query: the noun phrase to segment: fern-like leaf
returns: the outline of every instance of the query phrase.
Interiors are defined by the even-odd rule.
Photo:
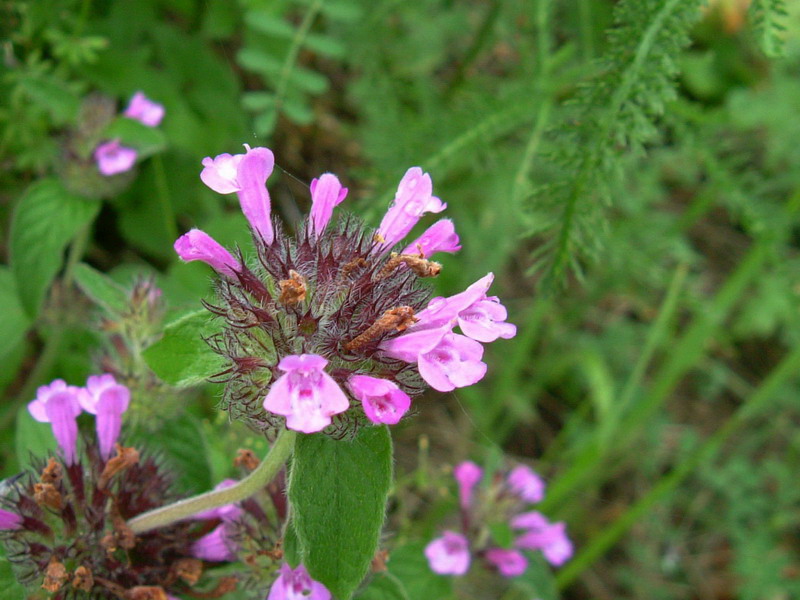
[[[549,281],[562,282],[570,271],[580,276],[584,262],[595,254],[601,243],[607,205],[611,204],[613,184],[618,180],[620,162],[626,153],[641,152],[643,144],[654,135],[653,119],[663,112],[665,104],[675,97],[676,59],[689,41],[688,31],[700,16],[701,0],[622,0],[615,10],[615,26],[609,31],[609,50],[603,59],[600,74],[581,88],[574,102],[575,118],[559,132],[558,147],[552,158],[560,168],[557,183],[542,188],[534,197],[534,208],[538,221],[534,234],[543,234],[545,242],[538,250],[536,267],[544,270]]]
[[[761,49],[767,57],[774,58],[782,56],[784,49],[783,33],[786,29],[782,21],[786,18],[787,13],[785,0],[753,0],[749,12],[749,17],[754,27],[759,45]]]

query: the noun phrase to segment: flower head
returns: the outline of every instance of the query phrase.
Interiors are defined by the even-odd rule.
[[[118,139],[100,144],[94,151],[94,158],[100,172],[103,176],[110,176],[125,172],[131,169],[134,165],[137,159],[138,153],[135,149],[123,146]]]
[[[330,600],[331,594],[324,585],[312,579],[303,565],[298,565],[297,569],[293,569],[285,562],[279,569],[279,576],[271,587],[267,600]]]
[[[86,387],[80,390],[79,401],[82,408],[89,413],[96,415],[96,427],[101,457],[105,460],[109,458],[120,433],[122,421],[122,414],[127,410],[130,400],[130,392],[127,387],[118,384],[113,376],[109,374],[93,375],[88,378]]]
[[[122,114],[129,118],[134,119],[149,127],[158,127],[165,114],[164,106],[153,101],[146,97],[142,91],[137,91],[131,99],[128,106]]]
[[[35,420],[51,424],[54,436],[61,449],[68,464],[72,464],[75,458],[78,433],[76,418],[82,412],[79,400],[81,393],[79,388],[67,385],[63,380],[58,379],[49,384],[38,388],[36,399],[28,403],[28,411]]]
[[[267,148],[247,148],[246,154],[205,157],[201,179],[219,193],[237,192],[253,233],[256,255],[253,261],[238,260],[200,232],[190,232],[176,243],[176,250],[183,260],[204,260],[221,275],[217,285],[218,302],[208,308],[223,321],[222,331],[210,339],[211,346],[229,362],[219,378],[226,383],[222,406],[260,432],[285,426],[306,433],[321,431],[336,438],[352,435],[358,427],[375,423],[394,424],[409,412],[411,401],[429,386],[445,392],[480,381],[486,370],[481,342],[452,331],[470,311],[491,312],[489,326],[494,328],[500,316],[486,293],[492,275],[469,288],[469,299],[453,301],[458,310],[434,311],[436,303],[428,304],[430,292],[424,281],[439,274],[442,266],[427,259],[434,252],[454,252],[460,247],[452,222],[445,219],[434,224],[401,253],[388,252],[407,235],[425,212],[440,212],[446,205],[433,195],[430,176],[415,166],[401,180],[395,199],[377,230],[368,228],[357,217],[334,209],[345,200],[346,190],[336,176],[327,172],[311,182],[312,207],[309,216],[289,236],[277,219],[271,220],[266,180],[275,162]],[[487,309],[478,303],[487,301],[493,306]]]
[[[461,534],[451,531],[445,531],[442,536],[431,541],[426,547],[424,552],[432,571],[442,575],[463,575],[468,571],[470,563],[470,556],[468,540]]]

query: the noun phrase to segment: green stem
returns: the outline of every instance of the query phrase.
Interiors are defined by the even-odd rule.
[[[292,453],[296,436],[295,431],[283,430],[275,441],[267,455],[253,472],[233,486],[227,488],[211,491],[146,512],[131,519],[128,524],[134,533],[141,533],[178,522],[200,512],[240,501],[249,497],[266,486],[274,477]]]
[[[164,222],[165,229],[170,240],[176,240],[179,236],[178,230],[176,225],[174,212],[172,206],[166,174],[161,156],[157,155],[153,157],[153,162],[157,194]]]

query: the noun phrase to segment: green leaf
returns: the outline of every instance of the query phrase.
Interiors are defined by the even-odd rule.
[[[151,432],[135,434],[133,439],[145,443],[150,451],[161,451],[165,457],[167,464],[177,475],[177,486],[188,492],[208,491],[216,482],[211,481],[211,469],[208,458],[206,438],[201,424],[195,416],[187,413],[163,423],[155,436]]]
[[[50,453],[57,452],[58,445],[52,433],[52,429],[50,423],[41,423],[34,420],[27,409],[27,398],[26,403],[18,409],[16,419],[16,433],[15,446],[17,457],[20,467],[25,468],[30,467],[33,457],[43,457]]]
[[[0,543],[0,600],[19,600],[26,597],[25,588],[19,584],[12,570],[11,564],[6,557],[5,550]]]
[[[80,289],[96,304],[103,308],[109,315],[118,315],[126,310],[128,303],[128,298],[124,289],[109,277],[86,264],[82,263],[76,266],[74,273],[75,280]]]
[[[353,441],[336,441],[322,434],[302,435],[297,439],[291,471],[288,493],[293,512],[297,536],[300,542],[303,562],[313,578],[327,586],[333,595],[340,600],[348,600],[365,576],[377,548],[384,517],[386,502],[392,478],[392,443],[386,426],[362,428]]]
[[[80,101],[78,97],[64,80],[52,75],[40,74],[33,74],[20,79],[20,85],[27,95],[33,102],[49,112],[56,124],[62,124],[74,121],[80,105]]]
[[[23,339],[30,324],[30,320],[25,313],[20,303],[17,291],[17,287],[12,274],[8,267],[2,266],[0,270],[0,338],[3,342],[0,348],[0,359],[6,365],[4,360],[8,354],[14,350]]]
[[[288,521],[284,534],[283,543],[284,557],[287,563],[294,569],[302,562],[302,552],[293,519]]]
[[[32,185],[16,206],[12,220],[10,235],[10,263],[16,281],[21,302],[27,314],[33,318],[37,316],[48,288],[63,262],[63,251],[72,238],[85,226],[91,222],[99,211],[100,204],[70,193],[56,179],[44,179]]]
[[[205,310],[200,310],[184,316],[166,326],[162,339],[154,343],[143,352],[143,356],[148,365],[164,382],[177,387],[184,387],[200,383],[224,369],[225,361],[210,348],[204,339],[218,331],[209,312]]]
[[[147,126],[137,120],[124,117],[117,117],[105,131],[106,137],[114,139],[118,138],[123,146],[131,147],[137,150],[138,154],[137,160],[140,161],[147,157],[162,151],[166,146],[166,137],[160,129]]]
[[[375,576],[369,583],[356,597],[359,600],[411,600],[402,582],[396,577],[390,573],[386,572],[375,575]]]

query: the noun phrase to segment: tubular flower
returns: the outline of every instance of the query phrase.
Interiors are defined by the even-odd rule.
[[[298,565],[297,569],[293,569],[285,562],[280,568],[278,577],[275,581],[270,590],[267,600],[331,600],[331,594],[324,585],[312,579],[303,565]]]
[[[137,91],[131,99],[128,106],[123,113],[124,116],[136,120],[149,127],[158,127],[165,114],[164,106],[147,98],[143,92]]]
[[[198,260],[210,265],[218,274],[233,278],[236,277],[236,272],[241,269],[240,263],[223,247],[210,236],[201,230],[193,229],[177,239],[174,244],[174,248],[179,257],[186,262]]]
[[[221,332],[209,340],[214,350],[227,359],[227,367],[217,378],[225,383],[222,406],[259,432],[286,427],[306,433],[320,432],[337,438],[353,434],[357,428],[371,423],[394,424],[409,412],[411,401],[429,386],[444,392],[469,385],[484,377],[483,346],[471,337],[453,332],[460,319],[482,322],[491,329],[499,323],[510,328],[486,294],[492,275],[469,287],[468,299],[441,299],[449,308],[435,311],[424,279],[438,275],[442,266],[426,258],[435,252],[454,252],[460,247],[451,220],[438,221],[411,244],[398,245],[425,212],[440,212],[446,205],[433,195],[431,178],[418,167],[410,168],[399,184],[395,199],[377,230],[366,227],[355,215],[333,211],[347,194],[337,177],[327,172],[311,183],[311,214],[293,229],[297,234],[290,238],[278,220],[270,220],[269,195],[264,184],[275,161],[267,148],[247,148],[247,153],[203,159],[202,181],[220,193],[238,192],[253,233],[256,256],[251,262],[235,261],[224,249],[190,232],[175,244],[180,258],[204,260],[221,275],[217,283],[218,301],[208,309],[223,320]],[[490,312],[488,318],[472,319],[469,311]],[[243,196],[260,199],[251,205]],[[405,252],[391,252],[408,245]],[[480,302],[492,303],[487,310]]]
[[[48,385],[39,387],[37,391],[37,398],[28,404],[28,411],[35,420],[51,424],[53,434],[64,455],[67,464],[72,464],[75,458],[78,433],[76,418],[82,412],[79,400],[81,393],[79,388],[67,385],[63,380],[57,379]]]
[[[200,176],[202,181],[213,190],[224,194],[236,192],[243,212],[252,227],[266,244],[271,244],[274,238],[273,227],[271,221],[271,208],[270,197],[266,187],[266,182],[274,167],[274,157],[271,151],[263,147],[251,148],[245,144],[246,153],[238,155],[221,154],[213,159],[207,157],[202,162],[204,167]]]
[[[424,552],[432,571],[442,575],[463,575],[468,571],[470,563],[469,545],[467,538],[457,532],[445,531],[442,536],[431,541],[426,547]]]
[[[122,422],[122,414],[127,410],[130,400],[130,391],[124,386],[118,384],[111,374],[89,376],[86,387],[82,389],[78,399],[82,408],[89,413],[96,415],[96,427],[101,457],[105,460],[109,459],[120,433]]]
[[[119,140],[114,140],[100,144],[94,151],[94,158],[100,172],[103,176],[110,176],[125,172],[133,168],[137,158],[138,153],[135,149],[127,147],[121,145]]]
[[[444,538],[455,540],[454,535],[463,538],[460,542],[469,559],[470,549],[475,556],[483,559],[483,564],[505,577],[515,577],[523,574],[528,568],[528,559],[522,551],[540,551],[548,562],[555,566],[560,566],[572,556],[572,544],[567,536],[564,522],[551,524],[544,515],[536,511],[527,510],[531,504],[541,501],[544,497],[544,483],[534,471],[525,465],[518,465],[509,471],[504,469],[496,472],[489,483],[480,488],[476,488],[483,475],[482,469],[470,460],[457,465],[452,471],[458,487],[461,533],[446,532],[444,537],[431,542],[425,550],[431,569],[440,574],[457,574],[442,570],[432,557],[440,556],[443,552]],[[493,538],[498,530],[512,533],[511,539],[504,535],[497,539]]]

